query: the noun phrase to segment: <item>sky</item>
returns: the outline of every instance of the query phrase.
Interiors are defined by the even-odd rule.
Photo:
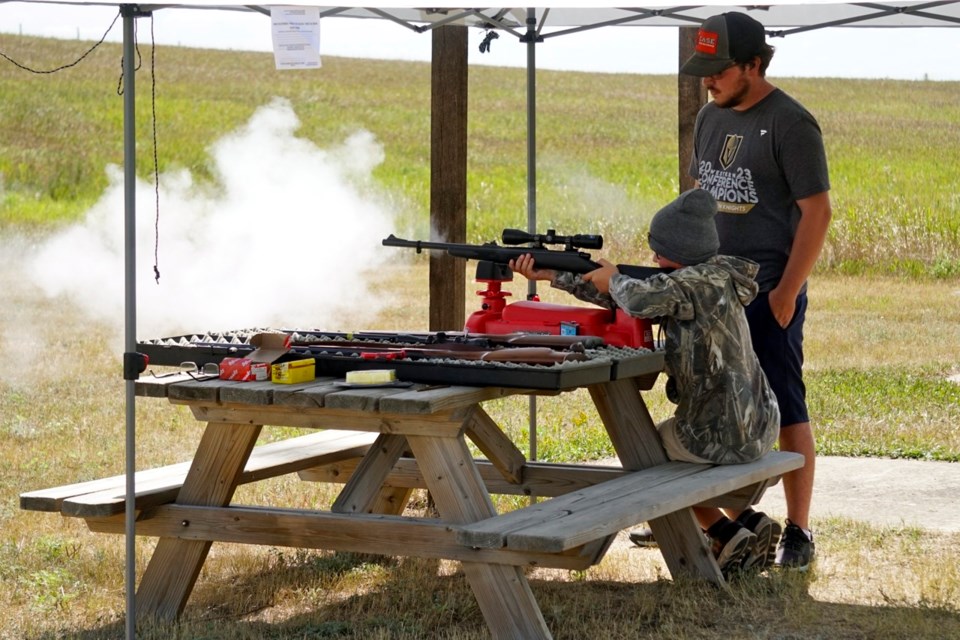
[[[830,28],[769,40],[778,49],[768,75],[788,77],[822,77],[960,80],[960,31],[956,28]],[[675,29],[663,27],[617,27],[572,34],[547,40],[536,48],[537,68],[581,71],[671,74],[677,70],[677,38]],[[236,50],[271,51],[270,18],[259,13],[218,10],[165,9],[154,12],[153,32],[159,44]],[[431,39],[428,33],[419,34],[388,21],[332,18],[321,20],[320,55],[430,61]],[[38,35],[68,39],[99,40],[117,13],[115,6],[71,6],[38,3],[0,2],[0,33]],[[489,53],[478,51],[484,31],[470,30],[469,64],[522,67],[526,65],[526,47],[507,33],[493,41]],[[117,22],[107,39],[116,42],[122,41],[121,20]],[[138,19],[139,41],[149,41],[149,27]]]

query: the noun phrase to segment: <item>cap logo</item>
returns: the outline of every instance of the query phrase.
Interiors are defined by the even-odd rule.
[[[697,43],[695,47],[695,51],[711,55],[717,55],[717,50],[719,38],[719,34],[718,33],[700,29],[698,32]]]

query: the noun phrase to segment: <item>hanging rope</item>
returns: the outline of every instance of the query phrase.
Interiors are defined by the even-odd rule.
[[[154,257],[154,263],[153,267],[156,285],[159,285],[160,276],[158,252],[159,248],[159,229],[160,207],[159,176],[158,147],[156,104],[156,75],[155,71],[156,45],[154,34],[154,25],[153,16],[151,12],[150,17],[151,39],[151,107],[154,172],[155,200],[155,215],[154,228],[155,234]]]
[[[17,61],[2,52],[0,54],[2,57],[17,67],[26,71],[37,74],[52,74],[72,67],[77,65],[105,41],[106,37],[112,29],[120,15],[119,11],[98,42],[72,62],[60,66],[52,69],[44,70],[35,69]]]
[[[139,50],[139,46],[136,38],[137,28],[137,23],[134,21],[134,44],[137,57],[137,63],[134,70],[138,72],[142,65],[142,58]],[[122,55],[121,57],[120,65],[121,67],[121,71],[118,80],[117,94],[121,97],[124,93],[123,84],[123,65],[124,63]]]
[[[158,146],[156,104],[156,45],[153,16],[152,12],[147,14],[150,19],[151,51],[151,115],[152,137],[154,189],[155,211],[154,230],[155,234],[154,255],[154,263],[153,267],[155,282],[159,285],[160,276],[159,265],[159,228],[160,206]],[[138,28],[138,23],[134,21],[134,43],[138,61],[134,71],[139,71],[142,66],[142,59],[137,38]],[[118,87],[118,95],[123,95],[123,75],[121,71]],[[124,64],[121,57],[121,69]]]
[[[154,263],[153,267],[155,280],[159,285],[160,274],[159,267],[159,221],[160,207],[158,146],[156,100],[156,43],[154,29],[153,13],[149,13],[150,21],[151,45],[151,107],[152,129],[153,163],[155,207],[155,232]],[[50,74],[65,70],[77,65],[104,43],[106,38],[122,14],[118,12],[99,40],[92,46],[73,61],[51,69],[35,69],[14,59],[1,51],[0,56],[20,69],[37,74]],[[138,23],[134,22],[134,39],[137,61],[135,71],[139,71],[142,66],[142,59],[136,37]],[[117,93],[121,97],[124,93],[123,80],[123,58],[121,57],[121,72],[118,80]]]

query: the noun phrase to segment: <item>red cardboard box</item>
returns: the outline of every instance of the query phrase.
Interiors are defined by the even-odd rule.
[[[257,363],[248,358],[229,357],[223,359],[220,364],[220,378],[225,380],[246,381],[270,380],[271,365],[264,363]]]
[[[290,335],[282,333],[260,333],[250,337],[250,344],[257,348],[246,357],[236,358],[224,358],[220,364],[220,379],[243,381],[265,381],[271,379],[271,368],[273,364],[299,356],[289,353]]]

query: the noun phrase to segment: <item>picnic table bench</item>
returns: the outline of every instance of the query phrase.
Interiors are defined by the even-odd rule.
[[[583,569],[601,561],[617,531],[649,521],[671,574],[691,575],[726,585],[689,507],[705,504],[741,508],[756,502],[781,475],[802,466],[802,455],[775,452],[745,465],[712,466],[667,461],[641,393],[653,385],[663,357],[651,352],[647,369],[633,376],[586,386],[620,459],[621,467],[530,462],[482,407],[483,402],[512,395],[547,392],[512,388],[415,385],[409,388],[346,389],[330,377],[290,386],[265,382],[243,383],[178,376],[137,381],[137,394],[187,406],[206,426],[193,461],[136,473],[136,534],[160,538],[141,579],[136,596],[137,616],[175,619],[183,610],[212,542],[231,542],[458,560],[494,638],[552,638],[522,568],[529,566]],[[124,476],[21,493],[21,507],[83,518],[93,532],[124,533]],[[305,480],[344,484],[329,511],[230,504],[237,485],[294,472]],[[417,517],[403,514],[412,489],[428,488],[440,517]],[[311,434],[256,446],[264,424],[315,429]],[[519,509],[498,514],[490,497],[496,494],[532,495],[543,499]],[[472,441],[486,458],[476,460],[466,441]]]

